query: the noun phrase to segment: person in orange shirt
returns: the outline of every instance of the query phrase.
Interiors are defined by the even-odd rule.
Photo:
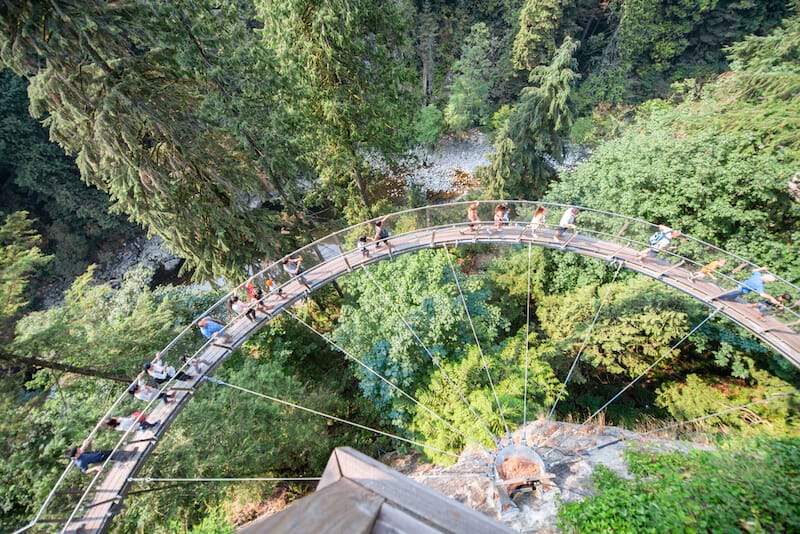
[[[728,261],[724,258],[720,258],[722,259],[714,260],[705,265],[697,272],[690,274],[689,281],[693,283],[698,279],[708,276],[711,280],[716,281],[716,277],[712,274],[719,268],[725,265]]]

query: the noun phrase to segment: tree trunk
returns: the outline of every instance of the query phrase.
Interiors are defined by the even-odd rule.
[[[368,211],[370,206],[368,201],[366,183],[365,183],[358,167],[357,156],[355,149],[351,146],[349,150],[353,163],[353,167],[354,175],[358,188],[360,196],[364,206]]]
[[[0,351],[0,360],[4,360],[32,367],[44,368],[99,378],[129,384],[133,382],[133,378],[116,375],[104,372],[96,369],[81,367],[58,363],[38,358],[17,356]]]

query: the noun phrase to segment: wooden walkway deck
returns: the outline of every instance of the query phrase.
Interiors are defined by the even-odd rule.
[[[305,273],[306,280],[316,289],[362,266],[414,251],[445,246],[452,247],[468,243],[533,244],[541,247],[564,250],[608,261],[621,261],[625,267],[658,280],[707,304],[750,332],[800,368],[800,335],[773,317],[763,320],[757,310],[742,303],[712,301],[724,291],[712,283],[699,280],[692,284],[688,279],[691,273],[682,263],[672,264],[661,258],[653,258],[644,263],[637,259],[639,251],[622,244],[571,233],[565,234],[562,242],[554,243],[552,230],[540,230],[534,239],[523,224],[506,226],[502,232],[488,233],[485,229],[473,234],[461,234],[466,224],[420,230],[390,238],[387,243],[376,249],[374,243],[369,246],[370,257],[364,258],[358,248],[324,262]],[[156,408],[150,418],[163,421],[155,432],[135,432],[122,450],[125,459],[109,465],[97,487],[93,489],[80,517],[75,517],[62,530],[68,533],[106,532],[111,520],[121,509],[123,501],[132,484],[130,479],[136,476],[161,436],[170,426],[208,374],[224,361],[233,350],[209,344],[199,356],[212,364],[190,383],[178,382],[179,389],[174,403]],[[249,336],[268,323],[270,318],[264,318],[254,323],[243,317],[238,317],[225,330],[234,337],[233,348],[239,347]],[[269,297],[268,303],[274,306],[273,316],[306,296],[306,288],[295,279],[282,286],[287,298]]]

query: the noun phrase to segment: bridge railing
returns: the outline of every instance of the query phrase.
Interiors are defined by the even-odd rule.
[[[658,230],[658,225],[639,219],[579,206],[576,232],[582,236],[613,242],[620,246],[643,250],[649,247],[648,238]],[[721,293],[734,288],[758,266],[739,256],[687,235],[683,236],[673,242],[677,249],[659,253],[661,257],[673,263],[683,262],[683,266],[695,271],[712,260],[726,258],[727,265],[715,273]],[[470,202],[465,201],[406,210],[382,217],[391,239],[422,231],[452,228],[467,228],[466,212]],[[375,233],[374,223],[378,218],[344,228],[304,246],[285,257],[302,257],[305,273],[312,279],[315,269],[330,260],[345,256],[359,257],[358,237],[364,236],[372,237]],[[227,309],[227,300],[234,293],[242,294],[241,284],[224,294],[190,323],[161,351],[163,359],[176,365],[184,357],[194,357],[203,352],[210,341],[202,337],[196,327],[199,320],[207,316],[214,316],[229,324],[238,318]],[[527,201],[496,201],[479,201],[478,211],[481,231],[492,230],[495,207],[502,202],[509,207],[509,223],[504,226],[505,235],[520,234],[530,222],[536,207],[543,206],[548,210],[547,223],[543,228],[550,231],[557,227],[562,214],[570,206],[565,204]],[[62,485],[75,479],[70,476],[70,463],[38,512],[34,520],[16,533],[28,532],[35,526],[47,530],[48,526],[41,523],[48,507],[62,511],[66,508],[72,510],[72,516],[76,516],[102,477],[98,475],[93,478],[73,507],[62,502],[54,503]],[[292,279],[283,269],[280,260],[269,264],[253,275],[258,281],[268,277],[284,285]],[[800,287],[786,280],[779,278],[766,289],[772,294],[790,294],[794,303],[800,299]],[[89,435],[96,435],[104,420],[120,411],[129,396],[123,391]],[[776,317],[787,325],[798,321],[800,315],[794,308],[778,312]],[[114,451],[122,449],[130,438],[126,432],[114,446]],[[274,301],[278,312],[286,303]],[[169,381],[160,389],[165,392],[173,384]],[[68,493],[71,501],[75,503],[74,493]],[[565,239],[574,232],[568,229]],[[374,244],[370,242],[370,250],[374,250]],[[794,332],[799,329],[792,325]]]

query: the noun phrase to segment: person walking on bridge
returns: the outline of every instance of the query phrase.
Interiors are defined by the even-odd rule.
[[[164,405],[173,403],[174,393],[166,393],[161,391],[146,384],[144,380],[145,374],[143,370],[137,377],[137,378],[127,390],[128,393],[135,398],[149,403],[151,401],[157,399],[161,401]]]
[[[537,236],[536,232],[540,229],[545,227],[546,221],[547,209],[543,206],[538,206],[534,213],[530,224],[531,232],[531,236],[535,238]]]
[[[257,319],[257,315],[255,309],[239,299],[238,295],[234,294],[228,300],[228,309],[238,315],[245,315],[251,322],[255,322]]]
[[[190,381],[194,379],[194,376],[189,375],[181,371],[177,373],[174,367],[162,361],[161,353],[157,352],[154,359],[150,362],[143,363],[143,369],[156,383],[160,385],[174,377],[176,380],[183,381]]]
[[[765,292],[765,284],[774,282],[778,279],[775,275],[765,272],[767,267],[761,267],[753,270],[750,278],[743,282],[735,289],[713,298],[711,300],[717,300],[741,302],[739,297],[751,292],[757,293],[776,307],[782,306],[781,301]]]
[[[658,253],[672,248],[672,240],[681,236],[680,230],[676,230],[660,223],[659,227],[659,231],[651,235],[649,239],[649,247],[638,254],[638,258],[642,263],[646,262],[648,258],[654,256]]]
[[[283,270],[296,279],[309,290],[311,290],[311,286],[303,275],[304,270],[302,267],[302,263],[303,259],[301,255],[294,258],[289,257],[284,259],[282,262]]]
[[[202,335],[208,339],[218,341],[223,344],[230,344],[232,340],[231,336],[224,332],[224,323],[220,320],[212,316],[207,316],[200,319],[197,324],[200,330]]]
[[[87,451],[91,440],[88,437],[79,447],[73,447],[67,451],[66,456],[73,461],[83,473],[88,474],[102,470],[102,465],[89,466],[93,464],[102,464],[111,456],[112,451],[108,450],[100,451]]]
[[[564,233],[568,229],[576,230],[575,220],[579,213],[579,208],[572,206],[566,209],[561,218],[558,226],[553,237],[554,242],[559,243]]]
[[[719,268],[724,266],[727,262],[726,258],[720,258],[712,261],[703,266],[699,271],[690,275],[689,281],[693,283],[698,279],[709,277],[712,281],[716,282],[716,278],[714,274]]]
[[[146,431],[156,427],[160,424],[160,420],[153,422],[148,422],[144,413],[140,411],[136,411],[126,417],[110,417],[104,422],[104,426],[110,429],[122,432],[126,432],[136,426],[138,430]]]
[[[375,233],[372,240],[376,242],[375,248],[378,249],[383,242],[384,244],[389,237],[389,233],[385,226],[385,217],[374,222],[375,228]]]
[[[473,202],[468,206],[467,215],[467,220],[469,224],[468,228],[459,232],[462,234],[470,233],[474,233],[478,231],[478,226],[480,222],[478,211],[479,202]]]
[[[248,293],[250,306],[262,312],[269,317],[272,307],[266,303],[266,299],[260,287],[256,283],[255,277],[252,277],[246,282],[244,286]]]

